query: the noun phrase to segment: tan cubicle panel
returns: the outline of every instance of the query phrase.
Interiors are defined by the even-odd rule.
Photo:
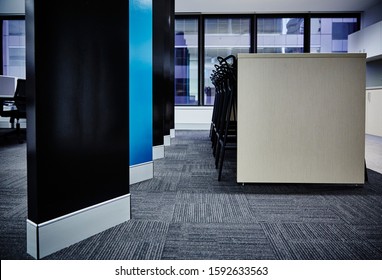
[[[287,183],[321,183],[364,184],[365,132],[365,54],[238,54],[238,140],[237,163],[237,182],[242,183],[254,182]]]

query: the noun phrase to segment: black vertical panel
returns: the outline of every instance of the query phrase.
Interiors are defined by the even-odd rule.
[[[310,49],[311,39],[310,35],[311,31],[311,14],[308,14],[304,16],[304,53],[310,53]]]
[[[163,54],[165,53],[166,43],[166,36],[164,36],[165,25],[168,14],[163,11],[163,3],[168,0],[155,0],[153,3],[153,146],[164,145],[164,119],[165,113],[164,109],[166,97],[165,94],[166,86],[164,76],[164,63]]]
[[[3,20],[1,16],[0,17],[0,46],[2,50],[2,54],[3,52]],[[1,75],[5,74],[3,72],[3,55],[4,54],[0,55],[0,75]]]
[[[26,0],[26,56],[26,98],[27,105],[26,109],[27,117],[27,183],[28,215],[28,219],[37,222],[38,212],[37,205],[38,201],[37,176],[37,167],[36,144],[36,107],[35,103],[36,95],[36,82],[35,59],[35,25],[34,4],[34,0]]]
[[[170,129],[174,128],[174,39],[174,15],[175,11],[174,4],[174,0],[154,0],[153,4],[153,88],[153,144],[154,146],[163,144],[163,135],[170,135]]]
[[[37,224],[119,196],[129,193],[129,167],[128,72],[128,0],[101,0],[49,0],[26,0],[27,47],[27,60],[28,174],[28,218]]]
[[[174,25],[175,7],[174,0],[161,0],[164,2],[163,5],[164,12],[166,13],[166,27],[164,30],[164,35],[166,38],[166,43],[165,50],[163,55],[164,61],[164,76],[166,88],[165,94],[166,98],[165,103],[165,116],[164,131],[164,135],[170,135],[170,129],[174,129],[174,107],[175,103],[174,90],[174,49],[175,43]]]

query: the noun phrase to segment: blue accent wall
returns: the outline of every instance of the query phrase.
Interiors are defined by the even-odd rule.
[[[129,14],[129,48],[130,52],[129,57],[129,85],[130,119],[130,166],[152,161],[153,132],[153,121],[152,86],[153,82],[152,73],[153,69],[152,56],[152,39],[153,35],[152,26],[152,0],[130,0]]]

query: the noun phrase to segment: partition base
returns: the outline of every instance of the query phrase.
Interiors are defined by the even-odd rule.
[[[130,193],[126,195],[113,199],[104,202],[57,218],[40,224],[37,224],[27,219],[27,253],[36,259],[40,259],[101,232],[122,223],[127,221],[131,218],[130,199]]]

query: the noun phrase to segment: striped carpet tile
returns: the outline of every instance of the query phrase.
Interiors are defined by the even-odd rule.
[[[214,224],[192,223],[194,224],[180,223],[173,223],[170,226],[164,250],[163,251],[162,259],[230,259],[275,259],[274,253],[264,233],[259,224],[222,224],[218,223]]]
[[[132,218],[136,220],[140,220],[155,221],[153,220],[170,222],[172,219],[175,205],[176,193],[174,192],[148,192],[136,191],[134,186],[131,192],[131,204]]]
[[[230,187],[226,190],[231,189],[238,193],[242,193],[243,191],[240,184],[233,184],[232,181],[228,180],[218,181],[217,178],[217,174],[218,176],[217,170],[214,169],[209,176],[202,175],[196,174],[183,173],[181,178],[180,183],[187,186],[191,189],[194,188],[207,188],[211,186],[224,188],[225,187]]]
[[[156,192],[161,191],[162,192],[176,191],[180,178],[173,176],[175,177],[165,177],[157,176],[150,180],[143,181],[130,186],[130,187],[134,192],[134,190],[139,191]]]
[[[382,225],[378,224],[380,225],[359,225],[353,226],[353,227],[355,231],[366,239],[381,251],[382,251]]]
[[[0,260],[12,260],[29,259],[33,259],[26,252],[26,220],[23,218],[16,219],[14,218],[12,219],[0,219],[0,255]]]
[[[382,255],[381,251],[372,245],[368,243],[360,242],[325,242],[321,241],[313,242],[310,241],[306,242],[291,242],[290,245],[291,249],[294,253],[296,255],[296,259],[301,260],[364,260],[381,259]]]
[[[372,259],[382,257],[382,251],[349,226],[345,224],[289,223],[274,224],[266,223],[261,223],[262,227],[266,235],[269,239],[279,259],[354,259]],[[358,249],[363,246],[362,250]]]
[[[240,194],[231,195],[227,194],[218,194],[206,193],[202,194],[196,193],[182,193],[178,192],[177,194],[175,208],[172,222],[177,223],[177,222],[194,223],[250,223],[254,221],[245,196]]]
[[[73,245],[61,250],[46,257],[45,259],[96,259],[107,260],[130,259],[149,259],[151,260],[160,259],[163,249],[165,240],[168,230],[168,223],[156,221],[143,221],[131,220],[121,224]]]
[[[376,197],[366,195],[362,196],[354,196],[350,195],[345,197],[339,196],[336,197],[336,203],[332,207],[333,211],[344,220],[347,224],[382,224],[382,201],[377,200]]]
[[[2,159],[0,162],[0,170],[4,171],[7,170],[26,170],[26,145],[25,143],[23,144],[19,144],[11,145],[3,147],[0,146],[0,158]]]
[[[303,207],[295,205],[282,205],[274,204],[269,206],[257,206],[251,205],[250,207],[253,214],[258,221],[265,222],[316,222],[323,223],[321,222],[332,223],[341,223],[342,221],[339,215],[338,215],[326,207],[324,206],[305,206]]]

